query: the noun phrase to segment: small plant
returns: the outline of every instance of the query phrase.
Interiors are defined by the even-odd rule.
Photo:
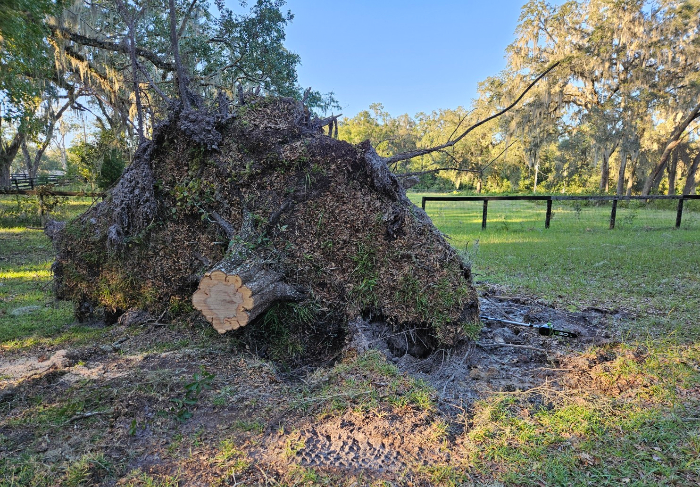
[[[185,397],[172,399],[171,400],[176,406],[176,416],[179,421],[185,421],[193,416],[190,409],[197,404],[202,393],[206,390],[210,389],[215,375],[207,372],[203,366],[200,366],[200,371],[194,374],[191,382],[185,385]]]
[[[285,443],[285,447],[283,453],[285,458],[290,459],[296,456],[305,446],[305,441],[301,438],[297,431],[292,437],[288,437]]]

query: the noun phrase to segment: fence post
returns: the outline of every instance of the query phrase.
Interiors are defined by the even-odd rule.
[[[616,213],[618,200],[613,198],[612,203],[612,208],[611,212],[609,229],[614,229],[615,227]]]
[[[421,201],[422,209],[425,210],[426,201],[426,197],[424,196]]]
[[[487,221],[488,201],[487,199],[484,199],[483,203],[482,224],[482,230],[486,229]]]
[[[684,198],[685,197],[681,196],[678,203],[676,221],[675,227],[679,229],[681,225],[682,215],[684,202]]]
[[[551,196],[547,201],[546,217],[545,224],[545,229],[549,229],[550,228],[550,224],[552,211],[552,203]]]

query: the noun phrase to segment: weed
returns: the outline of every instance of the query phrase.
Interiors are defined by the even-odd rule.
[[[355,267],[352,273],[356,281],[351,293],[353,298],[361,309],[377,306],[377,296],[373,291],[378,281],[375,250],[368,244],[363,242],[358,245],[357,253],[352,257]]]
[[[206,390],[211,389],[211,385],[216,375],[207,372],[203,366],[200,366],[200,371],[193,375],[193,380],[185,385],[185,397],[170,399],[176,405],[176,416],[179,421],[185,421],[192,417],[191,408],[195,406],[198,402],[202,393]]]
[[[298,432],[293,432],[285,441],[285,446],[283,452],[283,456],[289,460],[293,458],[305,447],[305,443],[304,439],[300,436]]]
[[[85,455],[76,461],[69,464],[66,470],[63,483],[66,487],[74,487],[94,485],[100,481],[104,477],[108,475],[112,472],[111,464],[101,452],[97,454],[89,454]]]

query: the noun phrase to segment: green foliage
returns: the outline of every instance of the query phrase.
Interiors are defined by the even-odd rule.
[[[376,252],[369,242],[362,242],[358,244],[357,252],[352,257],[355,267],[352,274],[355,283],[352,289],[352,294],[353,298],[361,309],[377,305],[377,297],[373,290],[378,280],[378,271],[376,261]]]
[[[93,141],[81,141],[70,148],[70,152],[74,158],[78,174],[84,178],[93,185],[98,185],[101,189],[105,189],[113,185],[123,172],[125,164],[125,144],[118,134],[109,130],[103,130],[98,133]]]
[[[39,81],[44,76],[48,77],[53,66],[51,49],[46,41],[48,30],[44,22],[45,17],[54,13],[61,7],[63,2],[56,2],[49,0],[0,0],[0,112],[5,120],[18,122],[22,130],[27,130],[40,97],[47,87]],[[29,78],[28,73],[34,75]]]
[[[193,375],[193,380],[184,386],[185,392],[184,396],[180,398],[175,398],[171,399],[176,408],[176,416],[178,420],[183,422],[192,417],[192,410],[197,404],[203,392],[207,390],[211,389],[215,375],[207,372],[204,366],[200,366],[200,371]]]
[[[107,189],[114,185],[121,175],[125,167],[125,161],[122,152],[115,148],[105,151],[97,180],[98,187],[103,190]]]

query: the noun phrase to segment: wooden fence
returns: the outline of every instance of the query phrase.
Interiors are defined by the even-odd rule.
[[[85,181],[81,178],[76,176],[70,177],[55,175],[38,176],[33,178],[23,175],[15,174],[10,177],[10,187],[1,189],[13,189],[18,191],[23,190],[33,190],[39,186],[50,184],[57,186],[64,186]]]
[[[617,209],[618,201],[643,200],[643,201],[660,200],[678,200],[676,220],[676,228],[680,228],[684,204],[684,200],[689,200],[700,199],[700,195],[676,195],[666,196],[662,195],[642,196],[564,196],[542,195],[540,196],[459,196],[455,197],[441,196],[426,196],[422,197],[422,207],[425,211],[426,201],[483,201],[482,224],[482,229],[486,229],[487,223],[488,205],[489,201],[503,200],[508,201],[546,201],[545,228],[549,228],[552,214],[552,201],[574,201],[578,200],[591,201],[612,201],[612,207],[610,219],[610,229],[614,229]]]

